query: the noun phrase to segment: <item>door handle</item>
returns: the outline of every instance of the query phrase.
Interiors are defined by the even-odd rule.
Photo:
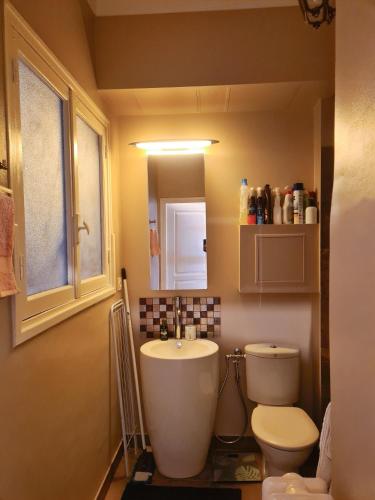
[[[90,229],[89,226],[86,221],[83,221],[82,225],[79,225],[79,214],[75,214],[74,217],[74,222],[75,232],[74,230],[75,236],[75,244],[79,244],[80,242],[79,235],[80,231],[85,230],[89,236],[90,233]]]
[[[86,230],[88,235],[90,234],[90,230],[89,226],[86,221],[83,221],[83,225],[82,226],[78,226],[78,232],[84,230]]]

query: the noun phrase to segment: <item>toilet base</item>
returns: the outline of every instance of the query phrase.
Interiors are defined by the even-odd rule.
[[[313,446],[312,446],[298,450],[288,450],[278,449],[273,447],[256,437],[256,439],[262,451],[266,464],[266,476],[281,476],[289,472],[298,472],[299,468],[304,464],[312,452]]]
[[[285,471],[287,470],[280,469],[275,466],[267,461],[267,459],[265,459],[265,475],[266,477],[275,476],[277,477],[282,476],[287,473],[298,473],[300,469],[296,468],[292,470]]]

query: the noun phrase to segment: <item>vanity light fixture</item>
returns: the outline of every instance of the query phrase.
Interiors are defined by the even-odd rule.
[[[336,9],[330,5],[330,0],[299,0],[299,4],[306,23],[317,29],[324,23],[330,24],[335,16]]]
[[[147,155],[184,155],[203,154],[206,147],[219,142],[218,140],[204,139],[205,140],[175,140],[153,141],[134,142],[129,144],[145,151]]]

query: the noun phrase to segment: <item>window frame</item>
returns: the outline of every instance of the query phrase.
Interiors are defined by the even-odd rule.
[[[7,109],[7,119],[10,184],[15,202],[15,238],[14,267],[19,292],[12,300],[13,332],[13,345],[16,346],[88,307],[115,294],[114,237],[112,230],[111,185],[108,151],[109,121],[69,73],[11,5],[5,2],[5,66]],[[66,231],[68,251],[68,285],[26,297],[24,196],[22,170],[22,149],[21,134],[18,65],[19,59],[25,64],[63,100],[64,165],[65,180]],[[76,126],[76,115],[80,117],[100,135],[100,150],[102,213],[102,253],[103,275],[81,281],[79,277],[79,246],[78,242],[79,208],[78,164]]]
[[[99,138],[100,154],[99,163],[100,161],[101,198],[102,244],[102,274],[97,276],[81,280],[76,284],[79,296],[92,292],[105,286],[106,280],[108,273],[109,259],[108,248],[105,236],[108,232],[109,227],[105,207],[106,202],[104,194],[107,190],[108,167],[106,159],[106,151],[108,150],[106,138],[106,130],[104,126],[79,98],[74,96],[73,99],[73,119],[74,161],[75,194],[74,201],[74,215],[76,219],[76,228],[83,222],[80,218],[78,177],[79,165],[79,153],[77,135],[76,119],[79,117],[98,134]],[[76,268],[80,274],[80,247],[78,244],[77,249],[77,257]],[[77,230],[76,237],[79,241],[79,234]]]

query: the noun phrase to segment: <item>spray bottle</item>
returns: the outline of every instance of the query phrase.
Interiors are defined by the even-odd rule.
[[[291,189],[287,185],[285,188],[285,194],[283,208],[283,224],[293,224],[293,197]]]
[[[263,192],[262,187],[257,187],[256,211],[256,215],[257,215],[256,219],[256,223],[259,224],[264,224],[264,211]]]
[[[248,204],[248,210],[247,223],[250,225],[256,224],[257,209],[255,191],[254,187],[250,187],[250,192]]]
[[[248,195],[249,195],[247,179],[245,178],[244,177],[241,181],[240,194],[240,214],[239,223],[242,224],[247,224],[248,204]]]
[[[274,200],[273,219],[273,223],[278,225],[282,224],[282,215],[281,202],[280,189],[279,187],[275,187],[274,191],[275,195]]]
[[[267,224],[271,224],[273,223],[272,204],[272,196],[271,189],[269,184],[266,184],[264,190],[264,223]]]

